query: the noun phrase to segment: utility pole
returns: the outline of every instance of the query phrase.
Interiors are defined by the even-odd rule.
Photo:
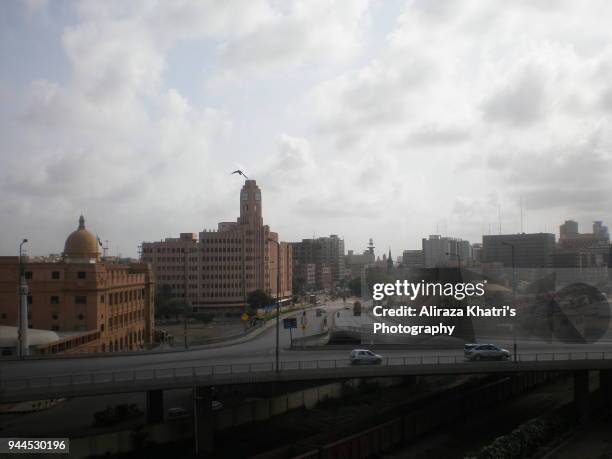
[[[18,355],[20,359],[29,355],[28,328],[28,287],[25,275],[25,267],[23,261],[23,245],[29,241],[24,238],[19,246],[19,268],[20,274],[19,289],[20,303],[18,311]]]
[[[502,245],[510,246],[511,250],[512,279],[513,305],[516,312],[516,283],[515,260],[515,245],[511,243],[506,242],[502,242]],[[517,362],[517,351],[516,328],[516,316],[514,316],[512,321],[513,339],[513,358],[514,362]]]
[[[276,265],[277,277],[277,286],[276,309],[276,338],[275,355],[276,367],[275,365],[276,372],[280,372],[279,353],[279,341],[280,319],[280,242],[273,239],[269,237],[268,242],[274,242],[277,246],[277,261]]]

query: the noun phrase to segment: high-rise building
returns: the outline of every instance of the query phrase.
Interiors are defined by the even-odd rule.
[[[43,343],[37,343],[34,352],[42,353],[75,352],[111,352],[138,349],[152,344],[154,336],[154,282],[153,273],[148,265],[143,263],[113,263],[101,258],[96,236],[86,229],[84,217],[80,216],[78,229],[70,234],[66,240],[62,259],[57,261],[36,260],[25,257],[24,270],[29,290],[28,299],[28,326],[36,331],[46,330],[53,333],[44,334],[48,339]],[[19,256],[0,257],[0,324],[11,327],[17,324],[18,285],[20,269]]]
[[[404,250],[402,257],[402,264],[405,268],[416,269],[420,268],[424,268],[424,263],[423,250]]]
[[[578,235],[578,222],[571,220],[565,220],[564,224],[560,225],[560,239],[569,238]]]
[[[428,239],[422,238],[422,247],[424,264],[425,268],[456,266],[460,263],[463,267],[470,262],[471,256],[470,246],[469,242],[457,238],[443,237],[440,235],[430,235]]]
[[[518,234],[496,235],[483,235],[482,260],[483,263],[499,263],[506,267],[512,267],[512,246],[514,246],[514,257],[515,267],[520,268],[543,268],[552,266],[553,254],[555,247],[555,235],[550,233],[522,233]]]
[[[263,223],[261,191],[254,180],[246,180],[240,192],[240,214],[236,222],[219,222],[216,230],[204,230],[197,236],[193,233],[181,233],[179,238],[168,238],[159,242],[142,242],[142,260],[152,264],[157,277],[158,286],[174,297],[182,299],[192,307],[230,316],[240,315],[246,307],[247,295],[252,291],[260,289],[277,298],[277,270],[280,269],[280,302],[289,301],[292,295],[292,249],[288,243],[278,241],[278,235]],[[280,245],[280,267],[277,263],[277,250]]]
[[[607,267],[609,262],[610,246],[610,240],[608,227],[603,225],[601,221],[597,221],[593,222],[592,233],[579,233],[577,223],[570,220],[560,226],[560,237],[554,255],[554,266],[560,268],[598,268]],[[568,232],[568,224],[570,224],[570,229]]]
[[[344,252],[344,240],[335,235],[331,235],[328,237],[322,237],[310,239],[304,239],[300,242],[295,242],[291,243],[293,250],[293,274],[296,287],[302,290],[307,290],[312,288],[323,289],[331,288],[327,280],[330,274],[332,285],[341,281],[346,278],[346,272]],[[308,274],[308,269],[312,269],[310,265],[315,265],[315,286],[310,285],[307,278]]]

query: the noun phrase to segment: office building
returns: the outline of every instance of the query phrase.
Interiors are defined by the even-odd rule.
[[[402,262],[403,267],[411,269],[415,269],[424,268],[424,261],[423,250],[404,250],[402,256]]]
[[[290,244],[293,250],[293,269],[294,283],[297,289],[301,291],[316,289],[330,289],[328,279],[330,274],[332,286],[344,280],[346,276],[344,249],[344,240],[335,235],[331,235],[328,237],[323,237],[308,239],[304,239],[300,242],[294,242]],[[311,283],[312,278],[308,276],[311,269],[314,264],[315,280],[314,287]]]
[[[440,235],[430,235],[428,239],[422,238],[422,247],[424,266],[425,268],[446,267],[459,266],[457,265],[465,266],[470,262],[471,254],[469,242],[458,238],[444,237]]]
[[[550,233],[522,233],[518,234],[494,235],[483,235],[483,245],[481,254],[482,258],[482,263],[497,263],[505,267],[512,267],[512,250],[511,246],[514,246],[515,267],[520,268],[546,268],[552,266],[553,259],[553,255],[555,248],[555,235]]]
[[[167,238],[161,242],[142,242],[142,260],[152,264],[160,288],[166,289],[172,297],[181,299],[194,308],[228,316],[239,316],[245,310],[248,293],[260,289],[277,298],[277,273],[280,269],[280,302],[288,302],[292,296],[292,248],[288,243],[280,242],[277,234],[263,223],[261,191],[254,180],[246,180],[239,197],[240,214],[236,222],[219,222],[216,230],[204,230],[197,236],[193,233],[181,233],[178,238]],[[277,265],[277,253],[280,245],[280,257]]]

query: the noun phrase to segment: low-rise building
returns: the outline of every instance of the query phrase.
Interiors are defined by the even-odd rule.
[[[153,273],[148,265],[143,263],[114,263],[101,260],[97,238],[86,229],[84,217],[80,216],[78,230],[70,234],[66,240],[61,261],[34,261],[24,256],[23,268],[28,286],[28,328],[52,331],[58,334],[59,341],[47,343],[45,352],[111,352],[137,349],[152,345],[154,332],[154,282]],[[16,326],[18,317],[18,287],[21,264],[18,256],[2,256],[0,260],[0,325]]]

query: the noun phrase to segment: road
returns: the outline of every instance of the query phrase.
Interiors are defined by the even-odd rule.
[[[199,366],[270,362],[275,359],[275,327],[271,327],[249,341],[224,346],[210,347],[165,353],[150,353],[134,355],[111,355],[93,358],[84,357],[60,358],[2,362],[2,377],[7,379],[76,374],[82,373],[153,369],[158,368],[179,368]],[[284,362],[303,360],[348,359],[349,351],[344,347],[339,349],[332,346],[302,350],[290,350],[289,330],[280,329],[280,359]],[[586,345],[582,344],[550,343],[534,340],[519,340],[518,345],[519,354],[557,352],[612,352],[612,341],[603,341]],[[450,356],[463,356],[462,344],[458,342],[446,348],[426,349],[398,349],[378,351],[387,357]],[[323,316],[317,318],[314,309],[307,312],[307,327],[303,334],[301,329],[294,330],[294,337],[321,333]],[[327,304],[328,314],[352,315],[351,311],[345,309],[342,300]],[[512,341],[498,339],[495,343],[511,350]]]

